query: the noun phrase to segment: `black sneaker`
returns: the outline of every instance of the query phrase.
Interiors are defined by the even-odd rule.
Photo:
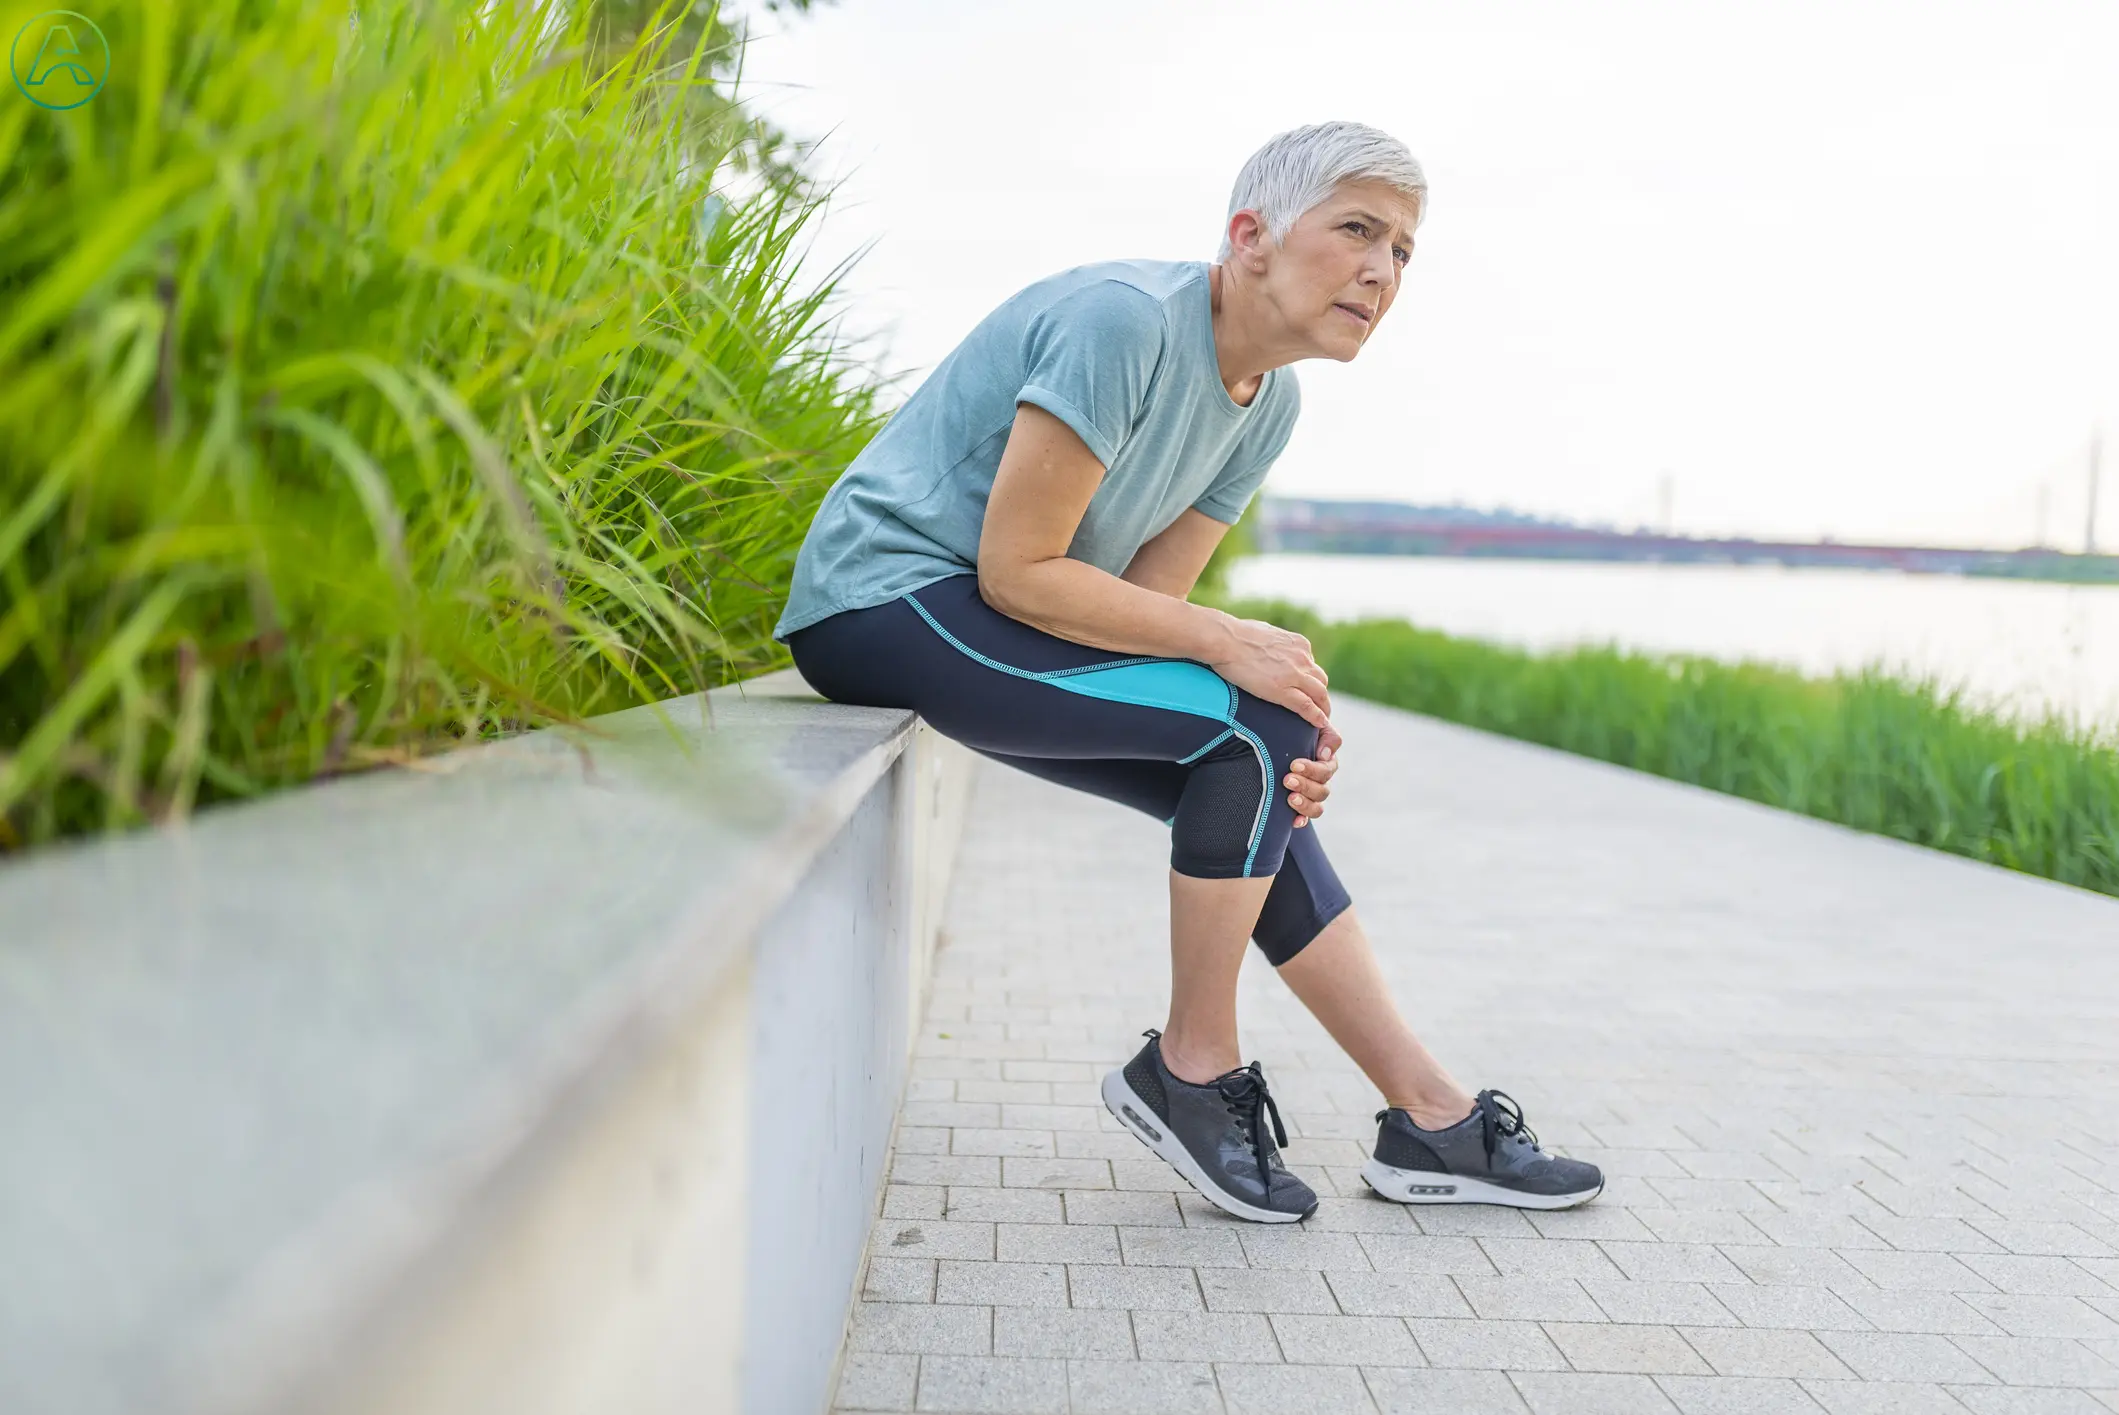
[[[1400,1108],[1378,1112],[1379,1133],[1374,1155],[1363,1167],[1363,1179],[1384,1198],[1412,1204],[1485,1203],[1535,1209],[1559,1209],[1586,1203],[1602,1191],[1603,1177],[1596,1165],[1543,1152],[1513,1099],[1497,1090],[1480,1091],[1474,1111],[1466,1119],[1442,1130],[1423,1130]]]
[[[1284,1168],[1277,1147],[1288,1141],[1257,1061],[1201,1085],[1175,1078],[1161,1060],[1158,1030],[1147,1030],[1148,1043],[1128,1064],[1107,1074],[1101,1086],[1104,1103],[1123,1125],[1182,1175],[1205,1199],[1234,1216],[1261,1222],[1297,1222],[1314,1212],[1319,1201],[1312,1188]],[[1271,1118],[1271,1134],[1262,1120],[1261,1110]]]

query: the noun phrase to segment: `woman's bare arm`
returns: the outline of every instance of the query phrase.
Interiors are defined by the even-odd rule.
[[[980,593],[987,603],[1008,616],[1071,641],[1125,653],[1192,659],[1209,665],[1256,696],[1284,705],[1321,728],[1329,725],[1330,696],[1306,638],[1260,621],[1244,620],[1123,579],[1065,554],[1106,468],[1070,427],[1040,407],[1020,403],[986,506],[977,561]]]
[[[1170,526],[1140,547],[1121,578],[1130,583],[1187,601],[1214,550],[1232,526],[1189,507]]]
[[[977,561],[981,597],[1004,614],[1069,640],[1122,652],[1212,661],[1231,648],[1233,619],[1225,613],[1126,581],[1065,554],[1106,469],[1069,426],[1037,405],[1021,403],[986,506]]]

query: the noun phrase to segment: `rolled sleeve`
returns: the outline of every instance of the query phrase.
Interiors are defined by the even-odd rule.
[[[1038,406],[1067,424],[1108,470],[1144,410],[1164,348],[1166,328],[1160,301],[1118,281],[1102,281],[1074,290],[1028,320],[1024,383],[1015,401]]]
[[[1043,409],[1067,424],[1083,441],[1107,469],[1115,459],[1120,444],[1109,436],[1093,417],[1056,390],[1035,384],[1028,384],[1017,395],[1017,403],[1030,403]]]
[[[1251,469],[1225,486],[1216,486],[1194,503],[1194,508],[1213,519],[1232,525],[1240,519],[1271,467],[1269,463]]]

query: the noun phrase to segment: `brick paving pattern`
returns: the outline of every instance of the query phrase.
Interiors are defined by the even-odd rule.
[[[1369,705],[1340,702],[1347,765],[1321,828],[1408,1013],[1464,1083],[1513,1093],[1544,1143],[1603,1165],[1609,1187],[1589,1207],[1546,1215],[1481,1206],[1409,1209],[1371,1197],[1358,1177],[1380,1098],[1252,952],[1241,985],[1244,1055],[1261,1059],[1292,1136],[1287,1158],[1323,1198],[1301,1226],[1246,1225],[1211,1208],[1101,1110],[1096,1082],[1162,1020],[1166,997],[1167,831],[1143,817],[984,762],[835,1408],[847,1412],[1072,1412],[1077,1415],[1741,1412],[2113,1415],[2119,1399],[2119,902]]]

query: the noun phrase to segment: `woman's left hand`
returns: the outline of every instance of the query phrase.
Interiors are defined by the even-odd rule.
[[[1330,792],[1330,782],[1340,765],[1336,752],[1344,740],[1336,730],[1328,726],[1320,729],[1316,759],[1297,759],[1290,764],[1291,770],[1282,783],[1290,791],[1289,802],[1297,813],[1293,826],[1300,829],[1322,814],[1325,801]]]

